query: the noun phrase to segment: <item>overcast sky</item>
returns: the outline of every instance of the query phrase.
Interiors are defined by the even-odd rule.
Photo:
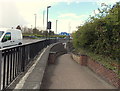
[[[72,32],[76,30],[76,27],[84,23],[85,21],[89,16],[90,15],[94,15],[94,9],[96,13],[98,13],[97,9],[100,8],[101,3],[111,4],[111,5],[116,3],[114,2],[120,1],[118,0],[81,0],[0,0],[0,27],[16,27],[17,25],[26,26],[30,28],[32,27],[33,29],[35,26],[35,13],[37,16],[37,21],[36,25],[41,29],[45,29],[46,25],[46,12],[47,6],[51,6],[51,8],[49,8],[49,21],[53,22],[52,23],[52,30],[55,31],[56,29],[56,20],[58,20],[58,32],[56,33],[65,32]],[[43,21],[43,11],[45,12],[44,19],[44,24]]]

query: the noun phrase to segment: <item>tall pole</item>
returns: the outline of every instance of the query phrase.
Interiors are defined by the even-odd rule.
[[[45,11],[43,11],[43,28],[44,26],[44,19]]]
[[[33,35],[32,24],[31,26],[31,32]]]
[[[57,24],[58,20],[56,20],[56,35],[57,33]]]
[[[46,40],[47,38],[47,33],[48,29],[47,31],[48,23],[48,6],[47,8],[47,21],[46,32]]]
[[[48,6],[47,9],[47,27],[45,28],[48,28]]]
[[[71,27],[71,23],[69,21],[69,43],[70,41],[70,35]]]
[[[34,14],[35,16],[35,30],[36,28],[36,14]]]
[[[2,51],[0,49],[0,91],[1,89],[1,85],[2,81],[1,77],[2,73]]]
[[[71,22],[69,22],[68,28],[69,26],[68,30],[69,28],[68,33],[70,33],[71,29]]]
[[[46,32],[48,28],[48,9],[52,6],[47,6],[47,21]],[[47,31],[46,33],[46,40],[47,38]],[[48,32],[49,34],[49,31]]]

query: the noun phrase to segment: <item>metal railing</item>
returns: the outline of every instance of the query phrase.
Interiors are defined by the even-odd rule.
[[[7,88],[20,73],[25,71],[26,68],[30,61],[32,61],[37,54],[44,48],[48,45],[56,42],[56,40],[43,40],[41,41],[40,41],[28,44],[21,45],[19,46],[11,47],[3,49],[0,50],[0,89],[3,90]]]

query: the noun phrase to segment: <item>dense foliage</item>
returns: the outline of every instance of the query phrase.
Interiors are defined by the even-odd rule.
[[[113,7],[104,4],[101,9],[97,9],[99,10],[99,14],[96,14],[96,15],[89,18],[83,26],[79,26],[77,31],[74,33],[73,34],[73,43],[75,48],[83,48],[90,51],[101,55],[108,56],[113,59],[118,60],[120,60],[120,2],[119,2],[112,6]]]

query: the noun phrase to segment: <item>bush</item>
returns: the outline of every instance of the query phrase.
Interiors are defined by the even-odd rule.
[[[110,9],[101,13],[97,16],[91,17],[90,18],[83,26],[79,26],[77,31],[73,34],[73,44],[75,48],[83,48],[87,50],[96,54],[102,55],[104,56],[108,56],[114,60],[119,60],[120,62],[120,46],[119,48],[120,44],[120,21],[115,21],[117,20],[116,17],[119,16],[118,12],[116,11],[120,9],[120,2],[118,3],[117,3]],[[103,14],[106,12],[110,12],[105,15]],[[100,16],[101,15],[103,16]]]

